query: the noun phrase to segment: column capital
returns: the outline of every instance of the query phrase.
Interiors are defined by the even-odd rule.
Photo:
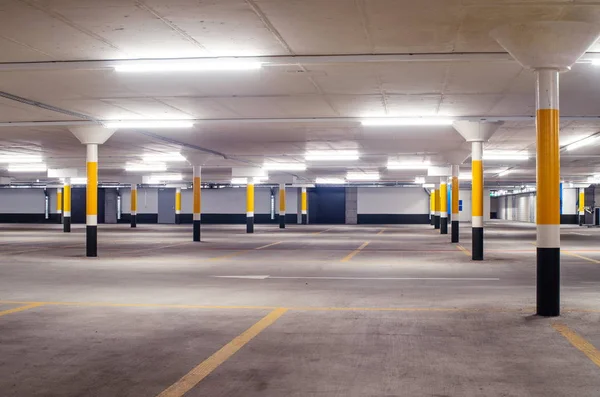
[[[100,145],[105,143],[114,133],[117,129],[112,129],[101,126],[81,126],[77,127],[70,127],[69,129],[78,140],[83,144],[95,144]]]

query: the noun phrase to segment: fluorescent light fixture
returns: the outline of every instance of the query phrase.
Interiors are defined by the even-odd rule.
[[[315,183],[318,184],[345,184],[346,182],[346,180],[341,178],[316,178]]]
[[[150,154],[142,156],[144,163],[168,162],[182,162],[187,161],[184,156],[177,152],[172,153]]]
[[[129,172],[157,172],[166,171],[167,167],[165,163],[142,164],[126,163],[125,170]]]
[[[460,173],[458,178],[460,179],[458,180],[472,180],[472,174],[468,173]]]
[[[0,155],[0,163],[21,164],[41,163],[43,160],[41,156],[35,155]]]
[[[328,151],[308,151],[305,156],[306,161],[346,161],[357,160],[359,159],[359,155],[358,151],[354,150],[332,150]]]
[[[522,152],[484,152],[483,156],[483,160],[506,160],[523,161],[529,159],[529,154]]]
[[[248,180],[248,178],[233,178],[232,177],[231,184],[238,185],[243,185],[247,184]]]
[[[180,120],[132,120],[130,121],[108,121],[103,123],[105,128],[120,129],[139,129],[143,128],[147,129],[164,128],[190,128],[194,126],[194,121]]]
[[[171,182],[176,181],[182,181],[183,178],[181,174],[155,174],[150,176],[148,184],[149,183]]]
[[[248,70],[257,70],[262,68],[263,62],[254,60],[236,59],[216,58],[214,59],[191,60],[173,61],[163,61],[159,60],[152,62],[147,61],[133,62],[129,62],[115,65],[114,70],[118,72],[133,73],[179,72],[235,71]]]
[[[425,184],[425,178],[423,177],[416,177],[414,181],[414,183],[419,184]]]
[[[511,171],[513,170],[506,170],[501,172],[497,175],[500,177],[506,176],[507,175],[513,172]]]
[[[593,59],[591,62],[592,65],[596,66],[600,66],[600,59]]]
[[[263,170],[274,171],[303,171],[307,168],[305,164],[301,163],[263,163]]]
[[[258,184],[263,183],[268,181],[268,177],[253,177],[253,182],[254,184]]]
[[[46,172],[47,168],[46,164],[9,164],[8,167],[8,171],[11,172]]]
[[[346,180],[353,181],[370,181],[379,180],[380,178],[380,174],[376,172],[370,172],[366,173],[362,172],[348,172],[346,176]]]
[[[427,169],[431,166],[429,161],[419,162],[397,162],[389,161],[387,167],[390,170],[422,170]]]
[[[75,178],[71,178],[71,184],[74,185],[86,185],[87,183],[87,178],[83,177],[79,177]]]
[[[569,151],[575,150],[582,147],[590,145],[596,142],[600,136],[596,135],[594,135],[578,141],[566,146],[566,150]]]
[[[380,118],[371,118],[362,120],[361,123],[364,126],[452,126],[453,120],[449,118],[428,117],[412,118],[389,118],[384,117]]]
[[[435,184],[422,184],[422,187],[425,188],[435,188]]]

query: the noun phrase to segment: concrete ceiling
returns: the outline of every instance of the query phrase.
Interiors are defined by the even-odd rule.
[[[123,164],[145,154],[179,151],[183,146],[219,152],[206,163],[204,180],[227,180],[229,168],[267,161],[302,161],[306,150],[358,149],[361,160],[337,164],[316,163],[297,175],[310,181],[317,176],[342,176],[349,170],[380,170],[384,180],[407,182],[423,172],[386,171],[388,157],[420,156],[442,164],[445,152],[468,146],[451,127],[414,127],[370,128],[359,125],[360,117],[399,116],[499,117],[509,119],[486,145],[486,149],[535,152],[535,129],[532,117],[535,109],[534,75],[506,57],[493,57],[503,51],[488,34],[493,28],[506,23],[546,20],[575,20],[600,23],[600,3],[595,1],[529,0],[288,0],[3,0],[0,5],[0,91],[4,93],[0,101],[0,153],[41,153],[50,167],[85,167],[85,149],[70,133],[67,125],[50,125],[46,122],[131,119],[202,119],[190,130],[119,130],[100,150],[100,176],[108,179],[124,175]],[[406,54],[482,54],[483,59],[426,60],[425,56],[410,62],[316,62],[291,64],[269,63],[262,70],[233,72],[133,74],[118,73],[96,61],[122,59],[233,56],[373,55]],[[561,124],[561,146],[600,132],[600,73],[600,68],[581,62],[561,76],[561,115],[572,117]],[[562,154],[562,179],[580,182],[600,170],[600,144]],[[525,162],[486,163],[491,170],[514,169],[507,177],[486,174],[489,184],[532,182],[535,178],[535,158]],[[187,165],[171,164],[171,171],[189,173]],[[39,178],[44,175],[10,175],[20,179]],[[12,122],[31,122],[24,126],[5,126]],[[76,64],[50,62],[57,61],[93,61]],[[13,95],[24,99],[26,103],[15,101]],[[590,51],[600,51],[598,43]]]

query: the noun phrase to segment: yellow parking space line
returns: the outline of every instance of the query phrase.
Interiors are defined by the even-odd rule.
[[[249,342],[287,312],[287,309],[279,308],[274,310],[267,315],[204,361],[194,368],[188,373],[168,388],[158,395],[158,397],[178,397],[182,396],[196,386],[212,372],[237,352]]]
[[[362,244],[362,245],[342,259],[341,262],[346,262],[350,260],[356,255],[370,243],[370,241],[368,241]]]
[[[272,246],[277,245],[282,243],[282,241],[278,241],[280,242],[276,242],[259,247],[255,248],[255,250],[261,250]]]
[[[271,246],[277,245],[282,243],[284,241],[279,241],[251,249],[249,249],[243,250],[228,254],[216,257],[210,258],[210,260],[220,260],[234,257],[256,250],[261,250]]]
[[[21,312],[32,308],[38,307],[43,305],[43,303],[35,302],[36,303],[31,303],[15,308],[2,311],[0,311],[0,316],[8,315],[9,314]]]
[[[470,251],[469,251],[461,245],[459,244],[457,244],[456,247],[466,255],[468,256],[472,256],[471,255]]]
[[[588,341],[580,335],[565,324],[560,322],[556,322],[552,324],[552,327],[564,337],[575,347],[587,356],[596,366],[600,367],[600,351],[593,345]]]
[[[568,251],[564,250],[560,250],[563,254],[578,258],[583,259],[590,262],[600,264],[600,261],[584,256]]]
[[[384,233],[386,229],[387,228],[384,228],[378,232],[377,235],[380,235]]]
[[[317,232],[311,233],[315,235],[316,235],[327,232],[328,231],[335,229],[333,226],[332,228],[330,228]]]

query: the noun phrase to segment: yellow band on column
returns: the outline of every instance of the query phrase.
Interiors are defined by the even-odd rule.
[[[452,190],[451,194],[452,206],[452,213],[454,214],[458,214],[459,212],[459,182],[458,177],[452,177]],[[459,220],[454,218],[451,220]]]
[[[443,213],[447,213],[448,208],[447,207],[447,184],[440,184],[440,212]]]
[[[301,194],[301,211],[305,212],[306,210],[307,212],[307,193],[306,191],[302,191]]]
[[[176,191],[175,204],[175,210],[177,211],[181,211],[181,193],[180,191]]]
[[[201,211],[201,179],[199,176],[195,176],[193,180],[193,213],[198,215]],[[181,196],[179,194],[180,198],[181,200]]]
[[[285,187],[284,189],[280,189],[279,194],[279,206],[280,212],[282,212],[286,210],[286,196]]]
[[[584,212],[585,208],[585,195],[584,191],[580,191],[579,194],[579,212],[582,213]]]
[[[472,216],[482,217],[483,215],[483,165],[481,160],[472,160],[472,192],[473,190],[472,199]]]
[[[253,215],[254,211],[254,184],[248,183],[247,186],[247,214],[252,213]]]
[[[137,212],[137,201],[138,203],[137,196],[137,189],[132,189],[131,192],[131,211],[133,212]]]
[[[57,190],[57,199],[56,208],[57,212],[62,212],[63,206],[63,193],[59,190]]]
[[[87,215],[97,215],[98,209],[98,162],[87,162],[87,179],[86,202],[86,211]]]
[[[71,186],[69,185],[65,185],[63,189],[63,200],[62,200],[64,204],[63,207],[65,213],[70,213],[71,211]]]
[[[441,189],[437,189],[436,191],[435,202],[435,212],[439,214],[441,211],[441,194],[440,196]]]
[[[536,208],[537,224],[546,225],[560,225],[560,177],[559,134],[559,111],[556,109],[541,109],[537,111],[537,174],[538,188],[537,192],[538,198]]]

